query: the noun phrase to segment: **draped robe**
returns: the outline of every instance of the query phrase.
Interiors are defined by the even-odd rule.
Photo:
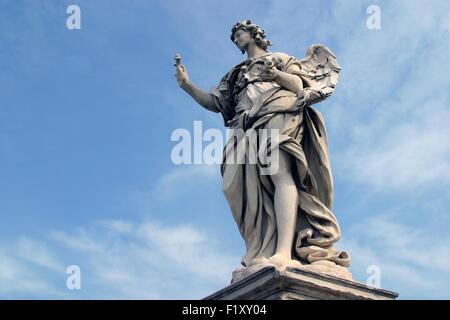
[[[229,161],[230,151],[242,147],[258,152],[259,144],[249,139],[245,139],[245,135],[249,130],[270,129],[279,129],[279,142],[269,141],[270,149],[278,148],[289,153],[292,165],[292,174],[298,191],[298,204],[294,239],[292,245],[292,257],[303,264],[307,264],[322,260],[332,261],[341,266],[348,267],[350,263],[348,252],[336,250],[333,245],[340,237],[340,230],[336,217],[332,212],[333,192],[333,183],[328,153],[328,142],[323,118],[320,112],[312,108],[307,98],[312,99],[303,90],[297,95],[273,81],[261,82],[260,77],[266,59],[276,58],[278,70],[299,76],[307,88],[309,83],[302,72],[302,62],[287,54],[269,52],[256,59],[248,59],[235,66],[223,77],[218,86],[210,88],[215,102],[213,111],[222,113],[225,125],[232,129],[223,153],[221,172],[223,179],[223,190],[246,246],[246,253],[241,262],[245,266],[249,266],[255,258],[270,257],[275,253],[277,241],[276,213],[274,209],[274,185],[269,174],[261,174],[264,165],[258,161],[254,164],[249,160],[249,152],[238,155],[238,161]]]

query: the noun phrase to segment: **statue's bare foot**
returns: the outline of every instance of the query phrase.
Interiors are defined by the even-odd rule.
[[[269,263],[268,258],[264,257],[261,257],[253,259],[251,263],[248,265],[251,266],[262,264],[267,264]]]
[[[299,261],[291,259],[291,257],[286,256],[279,253],[276,253],[276,254],[269,258],[268,261],[271,264],[280,267],[301,267],[302,265]]]
[[[324,260],[318,260],[320,261],[315,261],[310,264],[305,265],[304,268],[308,269],[309,270],[330,275],[348,280],[353,280],[351,274],[346,267],[341,266],[336,264],[335,262]]]
[[[268,259],[269,263],[270,263],[276,266],[282,267],[288,265],[290,260],[291,260],[290,257],[285,256],[279,253],[276,253],[276,254],[272,256]]]

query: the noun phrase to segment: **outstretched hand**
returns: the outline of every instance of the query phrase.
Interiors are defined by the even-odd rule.
[[[185,66],[181,65],[180,63],[181,57],[177,54],[175,58],[176,62],[174,65],[176,68],[176,72],[175,76],[180,87],[183,87],[189,79],[188,76]]]

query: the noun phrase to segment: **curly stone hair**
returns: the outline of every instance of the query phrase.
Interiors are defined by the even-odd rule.
[[[234,36],[237,31],[243,29],[241,30],[249,31],[251,35],[251,36],[255,41],[258,46],[264,50],[267,51],[267,47],[272,45],[272,44],[269,40],[265,40],[265,30],[260,28],[257,24],[252,24],[250,20],[246,20],[242,22],[237,22],[233,27],[231,31],[232,32],[230,37],[232,42],[234,42]],[[241,50],[244,55],[245,52]]]

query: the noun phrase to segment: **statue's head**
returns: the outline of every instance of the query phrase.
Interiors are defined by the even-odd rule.
[[[265,40],[265,30],[260,28],[257,24],[252,24],[250,20],[246,20],[242,22],[238,22],[233,26],[232,31],[230,38],[240,49],[243,54],[244,54],[247,48],[250,41],[254,41],[259,47],[266,51],[267,51],[267,47],[273,45],[269,40]],[[237,36],[235,40],[235,35]]]

